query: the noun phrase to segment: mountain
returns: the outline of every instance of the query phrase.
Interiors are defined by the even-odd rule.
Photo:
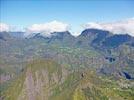
[[[25,32],[21,32],[17,31],[19,32],[10,32],[8,33],[14,37],[19,38],[24,38],[24,36]]]
[[[5,38],[12,38],[10,37],[15,38],[24,38],[24,32],[0,32],[0,39]]]
[[[111,35],[112,34],[108,31],[101,30],[97,29],[87,29],[85,30],[81,33],[82,34],[77,37],[78,39],[77,44],[85,45],[85,47],[89,47],[91,45],[100,45],[101,43],[100,42],[102,41],[107,37]]]
[[[108,99],[115,100],[133,100],[134,90],[134,45],[134,37],[130,36],[126,34],[113,34],[108,31],[96,29],[86,29],[77,37],[72,36],[71,33],[67,31],[63,32],[55,32],[51,33],[51,36],[44,36],[43,33],[34,33],[29,37],[24,37],[22,38],[12,33],[6,32],[0,32],[0,80],[0,90],[1,94],[0,99],[5,100],[60,100],[110,100]],[[18,35],[19,33],[13,33]],[[11,92],[15,90],[17,92]],[[24,34],[23,32],[19,34]]]
[[[93,46],[95,48],[100,48],[98,49],[102,48],[104,49],[109,48],[107,49],[111,48],[115,48],[120,46],[121,45],[131,42],[133,43],[134,42],[134,38],[126,34],[112,34],[111,32],[103,30],[97,29],[88,29],[84,30],[81,34],[81,35],[78,36],[78,41],[77,43],[79,44],[83,42],[84,42],[83,45],[89,46]]]
[[[67,67],[66,69],[65,66],[62,66],[58,64],[53,61],[48,59],[49,60],[34,60],[26,65],[27,67],[23,70],[22,71],[19,76],[17,76],[11,84],[11,88],[10,86],[5,92],[2,92],[2,98],[5,100],[45,100],[43,99],[50,100],[63,100],[61,99],[68,100],[91,100],[89,99],[97,100],[101,99],[102,100],[117,99],[121,99],[121,100],[125,99],[132,100],[133,98],[133,90],[132,85],[126,86],[130,83],[124,83],[128,81],[122,81],[122,84],[120,84],[121,79],[116,81],[108,79],[104,77],[97,77],[95,73],[94,72],[87,69],[85,70],[81,70],[73,72],[69,71]],[[12,92],[12,91],[16,91],[17,92]],[[125,88],[125,90],[122,89]],[[116,83],[117,85],[114,84]]]
[[[67,46],[71,46],[73,42],[75,39],[75,37],[71,35],[71,33],[67,31],[63,32],[54,32],[50,34],[52,35],[48,36],[45,36],[40,33],[35,34],[34,36],[30,37],[30,39],[41,39],[45,41],[46,43],[51,44],[61,45],[64,46],[64,45]]]

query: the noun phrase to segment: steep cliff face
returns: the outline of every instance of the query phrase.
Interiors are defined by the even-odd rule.
[[[11,87],[4,92],[3,97],[6,100],[39,100],[47,100],[48,97],[52,95],[53,91],[51,89],[56,86],[54,85],[61,84],[65,81],[68,73],[66,68],[63,68],[58,64],[50,60],[35,60],[27,64],[27,65],[24,71],[17,77],[16,78],[12,83]],[[13,89],[16,92],[12,92]],[[11,95],[8,95],[9,94]]]
[[[19,76],[14,79],[7,89],[3,92],[2,91],[1,98],[3,100],[91,100],[89,99],[98,100],[103,100],[116,99],[125,100],[126,97],[128,100],[132,100],[133,96],[133,85],[129,84],[129,81],[117,80],[117,81],[103,77],[98,77],[95,72],[88,69],[83,69],[75,70],[71,72],[64,66],[62,66],[51,60],[46,60],[48,59],[42,60],[34,60],[27,64],[26,68],[19,74]],[[120,84],[120,81],[124,82],[124,85]],[[129,85],[127,86],[128,83]]]

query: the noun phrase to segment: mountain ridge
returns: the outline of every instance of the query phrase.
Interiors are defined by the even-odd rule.
[[[72,36],[70,32],[54,32],[51,37],[45,37],[41,35],[41,33],[34,34],[34,37],[22,38],[14,37],[7,33],[0,33],[0,74],[1,78],[0,89],[1,94],[0,99],[5,100],[11,99],[12,100],[44,100],[44,98],[48,100],[60,100],[64,97],[64,100],[91,100],[89,99],[97,100],[101,100],[118,99],[123,100],[127,99],[129,100],[133,100],[133,90],[134,68],[134,45],[133,47],[134,40],[132,36],[126,35],[116,35],[104,30],[89,29],[84,31],[80,36],[76,37]],[[45,87],[44,85],[49,81],[47,80],[51,81]],[[18,92],[12,92],[13,90]]]

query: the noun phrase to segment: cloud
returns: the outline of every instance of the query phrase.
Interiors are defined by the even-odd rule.
[[[0,32],[6,32],[10,31],[10,26],[4,23],[0,23]]]
[[[130,35],[134,36],[134,18],[130,18],[130,19],[123,20],[114,22],[104,23],[93,23],[95,22],[85,24],[84,27],[86,29],[90,28],[94,28],[106,30],[110,31],[116,34],[126,34],[126,33]]]
[[[59,32],[68,31],[69,29],[69,25],[65,23],[57,21],[53,21],[51,22],[50,22],[42,24],[34,24],[29,27],[26,28],[26,32],[27,34],[25,35],[31,35],[33,33],[41,33],[43,35],[47,36],[51,35],[51,33],[55,32]]]

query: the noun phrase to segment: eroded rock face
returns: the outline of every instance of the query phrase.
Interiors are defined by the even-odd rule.
[[[25,77],[23,87],[18,97],[18,100],[49,100],[49,98],[52,94],[53,96],[53,89],[54,87],[63,83],[68,75],[68,72],[66,68],[60,68],[60,66],[56,66],[56,68],[52,69],[49,67],[51,64],[43,64],[42,66],[38,66],[36,68],[32,66],[33,67],[28,67],[25,73]],[[46,66],[47,65],[47,67],[41,67],[44,66]]]
[[[28,68],[26,74],[25,80],[24,83],[23,88],[18,98],[18,100],[25,100],[23,99],[28,100],[36,100],[36,97],[37,99],[39,95],[40,99],[41,100],[45,100],[43,99],[44,97],[43,88],[44,84],[40,76],[40,75],[39,71],[37,71],[34,73],[33,74],[30,68]]]
[[[25,82],[27,95],[28,96],[28,100],[35,100],[35,94],[36,96],[35,89],[35,85],[34,81],[31,70],[29,68],[26,73],[26,78]]]

